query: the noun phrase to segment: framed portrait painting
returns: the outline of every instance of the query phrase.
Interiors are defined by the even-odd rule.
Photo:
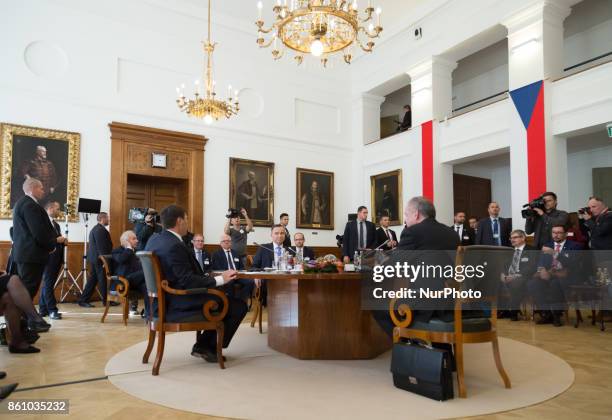
[[[62,210],[69,209],[69,221],[78,221],[77,204],[79,194],[80,134],[78,133],[0,123],[1,153],[0,218],[11,218],[14,205],[24,195],[22,187],[25,180],[30,177],[37,178],[42,182],[45,196],[39,203],[44,206],[48,201],[58,201]],[[66,214],[62,211],[60,219]]]
[[[254,226],[271,226],[274,221],[274,163],[270,162],[257,161],[234,158],[230,158],[230,192],[229,207],[239,209],[244,208],[253,222]]]
[[[393,171],[371,176],[371,189],[372,219],[373,223],[378,224],[379,218],[384,215],[389,217],[391,226],[402,224],[402,171],[399,169]]]
[[[297,168],[296,183],[296,228],[319,229],[330,230],[334,229],[334,173],[309,169]]]

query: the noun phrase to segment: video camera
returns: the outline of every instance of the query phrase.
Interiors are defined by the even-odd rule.
[[[592,215],[592,213],[589,207],[585,207],[578,209],[578,213],[582,215],[587,214]]]
[[[128,210],[128,221],[134,224],[139,223],[146,223],[145,220],[146,216],[149,215],[153,216],[153,223],[160,223],[160,216],[155,209],[151,208],[133,208]]]
[[[532,209],[538,208],[545,211],[545,202],[543,196],[539,196],[527,204],[523,205],[523,210],[521,210],[521,214],[523,218],[527,218],[536,217],[537,213]]]
[[[240,211],[234,208],[229,208],[226,214],[226,218],[230,219],[232,218],[241,217],[241,215]]]

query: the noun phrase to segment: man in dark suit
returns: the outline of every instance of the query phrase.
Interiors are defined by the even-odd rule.
[[[375,248],[379,248],[385,250],[390,250],[395,248],[398,244],[397,240],[397,236],[393,230],[389,229],[390,219],[388,215],[383,215],[379,217],[379,227],[376,231],[376,240],[374,246]],[[381,247],[385,243],[385,245]]]
[[[45,195],[42,183],[34,178],[27,178],[23,185],[24,196],[18,200],[13,209],[13,240],[12,257],[17,269],[18,274],[32,298],[36,295],[41,282],[43,273],[49,258],[49,254],[55,251],[59,236],[51,223],[47,214],[39,202]]]
[[[89,301],[97,285],[102,298],[102,304],[106,305],[107,290],[106,289],[106,279],[102,263],[98,257],[101,255],[107,255],[112,253],[113,246],[109,231],[107,229],[109,222],[109,217],[106,212],[102,212],[97,215],[97,223],[91,230],[89,236],[89,242],[87,254],[87,260],[90,264],[91,268],[90,275],[78,303],[82,307],[94,307]],[[111,305],[115,306],[116,302],[112,302]]]
[[[272,242],[260,246],[253,259],[252,268],[261,269],[270,267],[274,267],[284,252],[289,252],[287,248],[284,247],[285,237],[285,228],[280,223],[271,227],[271,236]],[[266,282],[259,279],[255,279],[255,285],[261,288],[261,294],[262,305],[266,307],[267,301],[267,291]]]
[[[192,238],[191,243],[193,247],[192,252],[201,269],[205,272],[210,270],[212,267],[212,260],[209,254],[204,248],[205,241],[202,234],[195,234]]]
[[[242,262],[237,253],[232,250],[232,244],[231,237],[226,234],[222,234],[220,240],[220,249],[213,253],[212,258],[212,270],[217,271],[235,270],[239,271],[245,269]],[[233,282],[232,287],[225,287],[228,294],[247,301],[252,295],[254,287],[254,281],[250,279],[238,279]]]
[[[519,309],[527,288],[527,283],[533,276],[537,270],[538,256],[538,251],[533,247],[526,244],[526,233],[521,230],[513,230],[510,235],[510,240],[514,250],[513,258],[508,263],[505,269],[505,273],[502,273],[498,308],[507,310],[497,318],[509,317],[513,321],[518,321]]]
[[[145,311],[145,318],[149,313],[149,301],[147,295],[147,290],[144,275],[141,264],[135,252],[138,248],[139,241],[134,231],[129,230],[122,233],[120,237],[120,242],[121,246],[112,250],[112,259],[114,267],[112,274],[124,277],[128,280],[131,292],[137,290],[144,297]],[[135,306],[132,302],[131,313],[138,313],[137,308],[138,303],[136,298]],[[111,285],[113,289],[117,285]]]
[[[59,272],[63,264],[64,248],[67,243],[66,238],[62,236],[60,225],[54,219],[58,215],[60,208],[59,202],[50,201],[45,206],[48,217],[54,228],[57,235],[55,252],[51,253],[43,273],[43,283],[39,298],[39,311],[42,316],[48,316],[52,319],[57,320],[61,319],[62,317],[58,310],[57,303],[55,298],[54,289]]]
[[[466,225],[466,215],[464,211],[460,211],[455,213],[454,218],[454,223],[451,227],[456,233],[460,241],[460,245],[465,246],[474,245],[475,239],[475,233],[473,229]]]
[[[347,222],[344,232],[343,241],[343,258],[345,264],[351,262],[356,251],[359,251],[373,248],[376,240],[376,230],[375,225],[371,222],[366,220],[368,215],[368,209],[364,206],[359,206],[357,212],[357,220]]]
[[[310,248],[304,245],[305,241],[304,234],[300,232],[296,232],[294,236],[295,247],[291,248],[290,250],[296,258],[297,260],[302,261],[309,261],[315,259],[314,251]]]
[[[478,221],[476,217],[470,217],[468,220],[469,227],[473,230],[475,236],[477,233]],[[474,239],[475,241],[475,238]]]
[[[235,270],[228,270],[218,275],[214,276],[211,271],[203,271],[191,252],[181,239],[187,232],[187,215],[184,209],[175,205],[169,205],[161,211],[161,222],[164,229],[161,233],[150,238],[145,249],[154,253],[159,259],[164,277],[172,288],[184,290],[203,288],[218,288],[233,281],[236,276]],[[207,301],[214,300],[220,303],[215,297],[209,294],[192,294],[183,296],[167,295],[166,314],[168,321],[193,321],[205,319],[202,310],[203,306]],[[223,347],[227,348],[233,336],[247,312],[247,307],[244,301],[228,296],[228,311],[224,319],[224,332]],[[201,357],[209,363],[217,363],[216,346],[217,335],[215,331],[206,331],[198,335],[197,342],[194,344],[191,355]]]
[[[281,213],[280,218],[280,225],[284,226],[285,232],[285,238],[283,244],[284,247],[287,248],[291,247],[291,238],[290,233],[287,228],[289,221],[289,217],[287,213]]]
[[[418,265],[422,263],[432,265],[453,265],[452,257],[442,253],[420,252],[416,251],[456,250],[459,245],[459,238],[451,228],[440,223],[435,219],[436,213],[434,205],[424,197],[415,197],[408,201],[404,211],[404,217],[406,228],[402,233],[399,245],[392,255],[395,257],[395,262],[403,262],[409,259],[408,263],[412,265]],[[434,317],[448,322],[453,319],[453,312],[441,309],[435,310],[418,309],[413,311],[414,321],[427,322]],[[394,325],[387,311],[371,311],[374,317],[384,331],[391,337]],[[428,278],[415,282],[415,287],[426,287],[432,290],[442,290],[445,286],[443,278]],[[400,251],[414,251],[409,253]]]
[[[536,308],[540,314],[540,319],[536,323],[541,324],[553,323],[557,327],[562,326],[561,315],[566,303],[566,298],[569,286],[579,282],[582,269],[581,252],[582,246],[575,242],[567,240],[567,226],[562,224],[553,226],[551,232],[553,240],[543,246],[536,274],[528,283],[528,288],[536,303]]]
[[[511,229],[511,224],[509,220],[504,218],[499,217],[500,211],[500,205],[496,202],[491,202],[488,207],[489,217],[482,219],[478,222],[475,244],[478,245],[511,246],[509,238]]]

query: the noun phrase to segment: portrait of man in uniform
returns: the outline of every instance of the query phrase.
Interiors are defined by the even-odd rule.
[[[254,226],[270,226],[273,222],[273,215],[274,163],[230,158],[230,202],[229,207],[239,209],[244,208],[253,222]]]

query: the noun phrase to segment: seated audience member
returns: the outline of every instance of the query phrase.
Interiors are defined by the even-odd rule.
[[[514,249],[514,254],[512,260],[508,262],[506,273],[502,274],[498,308],[503,309],[509,309],[501,314],[500,318],[507,316],[513,321],[518,321],[518,317],[520,305],[525,295],[527,283],[536,272],[538,262],[535,248],[526,244],[526,233],[521,230],[515,230],[511,232],[510,239],[512,245]]]
[[[8,340],[9,353],[37,353],[41,350],[33,346],[28,341],[28,337],[24,336],[21,327],[21,318],[24,314],[28,319],[28,327],[31,331],[38,332],[44,332],[48,330],[50,326],[40,317],[33,304],[29,293],[17,275],[3,274],[0,277],[0,315],[4,315],[10,334],[10,340]]]
[[[305,241],[304,234],[300,232],[295,232],[294,238],[295,246],[289,250],[293,252],[296,259],[299,262],[314,260],[315,258],[314,251],[310,248],[304,245]]]
[[[159,258],[164,278],[168,281],[170,287],[183,290],[220,287],[233,281],[236,276],[235,270],[228,270],[217,276],[213,276],[210,271],[203,271],[191,252],[181,239],[187,232],[187,215],[184,209],[175,205],[171,205],[161,210],[161,222],[164,229],[161,233],[152,237],[147,244],[146,251],[151,251]],[[202,310],[203,306],[207,301],[214,300],[221,305],[220,301],[215,297],[208,294],[194,294],[182,296],[167,295],[166,314],[170,322],[205,320]],[[224,331],[223,348],[227,347],[247,312],[247,307],[244,301],[228,296],[229,308],[224,320]],[[198,338],[192,349],[192,355],[202,358],[210,363],[217,363],[216,346],[217,335],[215,331],[204,331]]]
[[[220,244],[221,248],[212,254],[212,270],[216,271],[235,270],[241,271],[245,269],[240,258],[232,249],[231,237],[224,233],[220,238]],[[254,281],[250,279],[238,279],[233,282],[232,287],[226,287],[227,293],[243,300],[248,300],[252,295],[254,287]]]
[[[475,234],[474,230],[465,224],[466,220],[466,216],[465,212],[460,211],[455,213],[454,218],[454,223],[451,227],[456,233],[459,239],[461,245],[465,246],[474,245],[475,238]]]
[[[510,220],[500,217],[499,216],[501,210],[499,204],[496,202],[491,202],[488,207],[488,211],[489,217],[480,220],[478,224],[475,242],[476,245],[509,246],[510,246],[510,240],[509,240],[511,228]]]
[[[276,224],[271,229],[271,243],[264,244],[259,247],[253,259],[252,269],[260,269],[274,267],[286,249],[283,244],[285,239],[285,227],[280,224]],[[267,304],[267,290],[265,282],[255,278],[256,285],[261,285],[261,299],[264,306]]]
[[[533,297],[540,315],[540,320],[536,323],[541,324],[552,323],[556,326],[561,326],[561,315],[566,304],[566,295],[568,286],[580,281],[581,262],[579,251],[583,248],[578,244],[567,239],[567,233],[565,225],[555,225],[552,229],[552,241],[544,244],[537,271],[534,276],[528,283],[529,292]]]
[[[145,316],[148,316],[149,310],[149,300],[147,294],[146,284],[140,261],[135,253],[138,248],[138,240],[136,235],[133,231],[129,230],[122,233],[120,237],[120,242],[121,246],[112,250],[112,257],[114,264],[114,271],[112,274],[125,277],[128,281],[130,286],[130,290],[137,290],[143,295],[145,307]],[[132,312],[138,313],[137,308],[137,300],[136,307],[131,308]],[[114,289],[117,285],[110,285]]]
[[[202,234],[195,234],[191,240],[192,247],[192,252],[201,269],[204,271],[209,271],[212,267],[212,260],[210,256],[206,250],[204,250],[205,241]]]
[[[385,250],[389,250],[394,249],[397,245],[397,237],[394,231],[389,228],[390,221],[389,216],[384,215],[379,218],[379,222],[380,226],[376,231],[376,237],[375,248],[379,248]],[[386,242],[385,246],[381,246],[381,245]]]

